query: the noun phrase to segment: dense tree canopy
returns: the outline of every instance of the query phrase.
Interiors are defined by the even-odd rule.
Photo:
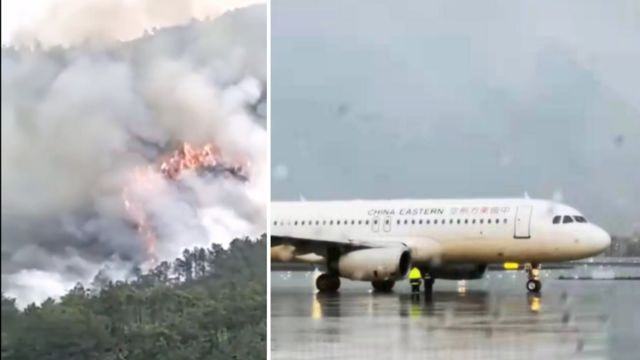
[[[214,359],[266,359],[266,241],[263,235],[259,240],[235,239],[226,250],[216,243],[209,248],[185,249],[182,256],[171,263],[163,262],[145,274],[138,270],[134,280],[123,282],[113,282],[100,275],[96,276],[91,290],[79,284],[59,300],[49,299],[39,305],[31,304],[21,311],[15,306],[15,300],[2,296],[2,359]]]

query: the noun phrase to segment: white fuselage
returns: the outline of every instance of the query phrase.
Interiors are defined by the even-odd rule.
[[[544,200],[526,199],[443,199],[439,200],[334,201],[320,202],[273,202],[271,209],[271,235],[286,238],[314,239],[320,241],[365,241],[373,243],[403,243],[411,249],[412,263],[417,264],[438,261],[444,263],[492,263],[509,261],[542,263],[578,259],[593,256],[605,250],[610,245],[610,237],[606,232],[594,224],[578,221],[582,216],[578,211],[568,206]],[[297,252],[289,247],[294,253],[287,257],[289,261],[322,261],[311,254]],[[284,250],[272,247],[272,258],[276,261],[281,258],[279,251]],[[552,221],[559,216],[558,224]]]

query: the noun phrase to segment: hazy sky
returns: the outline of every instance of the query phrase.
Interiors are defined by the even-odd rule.
[[[33,0],[29,1],[15,0],[1,0],[2,26],[2,44],[5,45],[10,44],[12,36],[15,34],[16,30],[28,25],[32,23],[37,19],[44,15],[47,7],[52,3],[52,0]]]
[[[522,196],[526,190],[532,197],[562,197],[563,201],[575,206],[613,233],[629,233],[640,224],[640,4],[636,1],[496,1],[488,2],[466,1],[384,1],[373,4],[356,1],[273,0],[272,7],[272,199],[348,199],[352,198]]]
[[[189,22],[193,18],[200,19],[217,17],[227,11],[257,3],[261,3],[265,0],[94,0],[2,0],[2,45],[30,44],[35,40],[46,46],[59,45],[71,45],[90,40],[105,39],[131,40],[142,36],[145,32]]]

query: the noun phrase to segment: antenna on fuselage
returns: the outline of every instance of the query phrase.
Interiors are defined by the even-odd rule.
[[[307,201],[305,197],[301,194],[299,194],[299,201],[304,202],[306,202]]]
[[[524,194],[524,198],[526,199],[530,199],[530,197],[527,191],[525,191]]]

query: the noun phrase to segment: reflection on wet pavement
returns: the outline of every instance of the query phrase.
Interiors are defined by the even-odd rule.
[[[556,280],[557,274],[547,270],[543,293],[536,295],[526,295],[523,276],[492,276],[484,280],[467,282],[463,284],[452,281],[438,281],[432,297],[414,296],[408,291],[408,284],[399,283],[392,294],[379,294],[370,292],[367,284],[345,281],[340,293],[333,295],[315,293],[311,285],[312,276],[308,273],[273,273],[271,299],[271,346],[273,359],[392,358],[487,358],[564,358],[571,357],[637,359],[640,335],[640,313],[636,303],[640,297],[640,283],[636,281],[606,281],[572,282]]]

